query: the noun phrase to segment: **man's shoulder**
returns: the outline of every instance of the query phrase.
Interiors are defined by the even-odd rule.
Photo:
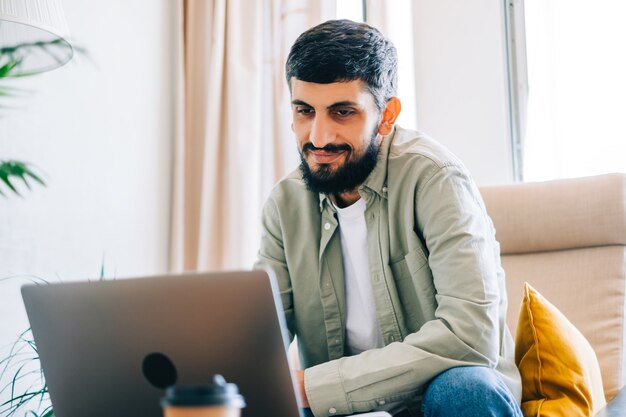
[[[389,150],[389,159],[390,163],[398,163],[403,164],[412,162],[424,166],[430,166],[433,168],[456,167],[464,169],[464,165],[459,158],[443,145],[421,132],[402,128],[397,128]]]
[[[279,193],[286,190],[300,191],[306,191],[306,189],[300,168],[297,168],[292,171],[286,175],[277,182],[272,189],[271,194]]]
[[[273,187],[269,195],[269,199],[274,201],[279,206],[286,204],[292,204],[299,200],[317,199],[317,194],[312,193],[307,189],[302,176],[301,170],[296,168],[277,182]]]

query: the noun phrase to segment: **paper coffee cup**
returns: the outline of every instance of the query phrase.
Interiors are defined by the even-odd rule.
[[[239,393],[237,386],[231,383],[227,383],[221,375],[215,375],[213,379],[213,384],[170,386],[166,391],[166,395],[161,402],[164,412],[164,417],[239,417],[241,413],[241,409],[245,407],[245,402],[243,397]]]

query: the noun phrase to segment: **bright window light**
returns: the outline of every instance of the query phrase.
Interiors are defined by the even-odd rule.
[[[363,0],[336,0],[336,13],[337,19],[347,19],[358,22],[364,22]]]
[[[414,53],[413,32],[413,20],[411,0],[393,0],[393,7],[387,8],[387,25],[385,34],[393,43],[397,49],[398,57],[398,96],[402,104],[402,109],[400,115],[397,120],[397,124],[405,128],[414,129],[418,128],[416,101]]]
[[[530,181],[582,176],[613,172],[626,172],[626,135],[623,125],[623,118],[626,113],[626,56],[623,52],[626,28],[623,22],[626,15],[626,2],[619,0],[525,0],[527,61],[528,65],[528,121],[523,153],[524,179]]]

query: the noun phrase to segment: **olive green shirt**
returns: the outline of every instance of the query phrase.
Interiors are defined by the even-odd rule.
[[[365,214],[368,238],[368,262],[377,316],[385,347],[345,357],[345,330],[346,314],[344,276],[340,237],[335,210],[327,196],[308,191],[298,170],[281,180],[272,191],[263,210],[263,233],[256,267],[269,267],[275,272],[290,336],[296,335],[301,364],[305,372],[305,388],[312,411],[317,417],[365,412],[390,402],[405,401],[410,411],[416,415],[422,392],[433,377],[454,366],[481,365],[497,369],[516,398],[521,398],[521,381],[514,361],[513,341],[505,323],[507,304],[504,277],[494,229],[477,188],[466,169],[458,159],[442,146],[421,133],[397,127],[392,134],[383,138],[376,167],[358,190],[367,207]]]

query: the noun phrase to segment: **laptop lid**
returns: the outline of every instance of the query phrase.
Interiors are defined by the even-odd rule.
[[[286,354],[286,339],[282,330],[282,309],[271,278],[263,271],[247,271],[182,275],[103,281],[23,286],[22,295],[43,368],[56,417],[162,417],[160,401],[165,389],[156,387],[147,380],[144,371],[159,385],[169,384],[174,374],[177,384],[210,383],[214,374],[222,374],[228,382],[236,383],[247,404],[242,413],[243,417],[265,417],[273,415],[297,417],[299,412]]]

